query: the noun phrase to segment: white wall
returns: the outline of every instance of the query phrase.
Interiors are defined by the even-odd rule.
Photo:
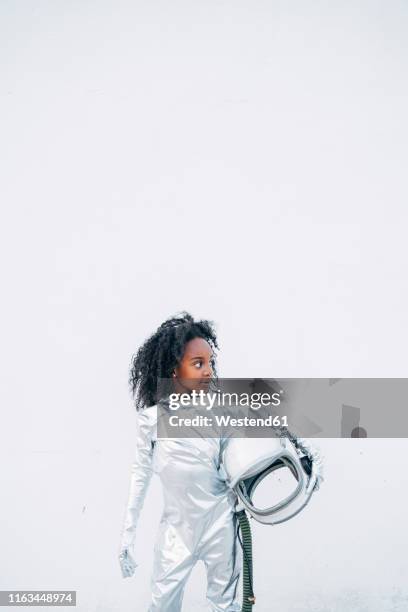
[[[164,318],[182,309],[216,321],[222,348],[220,363],[223,376],[330,377],[405,377],[407,336],[406,211],[407,95],[407,8],[404,2],[175,2],[3,1],[0,8],[1,200],[2,326],[0,581],[0,589],[77,589],[79,612],[129,612],[147,609],[153,538],[160,512],[160,486],[153,481],[141,520],[139,542],[147,558],[132,581],[121,579],[116,556],[133,453],[135,416],[126,385],[130,355]],[[404,507],[406,503],[405,440],[322,440],[327,463],[325,485],[299,520],[275,528],[255,527],[257,612],[278,608],[281,612],[402,611],[407,605]],[[187,588],[185,610],[203,609],[203,569],[197,567]]]

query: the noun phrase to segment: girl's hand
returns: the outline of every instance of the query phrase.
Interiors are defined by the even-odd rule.
[[[137,564],[127,548],[124,548],[119,554],[119,560],[123,578],[130,577],[134,574]]]

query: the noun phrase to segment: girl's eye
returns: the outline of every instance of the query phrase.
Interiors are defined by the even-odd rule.
[[[194,364],[197,368],[197,366],[200,367],[201,367],[202,363],[203,362],[197,362]]]

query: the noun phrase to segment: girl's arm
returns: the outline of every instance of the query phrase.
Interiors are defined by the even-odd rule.
[[[136,455],[131,467],[131,474],[127,506],[125,514],[124,523],[121,534],[119,557],[123,577],[130,577],[134,572],[137,565],[132,556],[138,520],[144,501],[153,470],[152,466],[154,443],[153,429],[154,425],[152,418],[151,411],[147,410],[137,413],[137,424]]]

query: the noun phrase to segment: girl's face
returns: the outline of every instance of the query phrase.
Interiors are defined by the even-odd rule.
[[[187,393],[192,390],[202,391],[206,392],[213,376],[213,363],[214,357],[213,352],[208,342],[202,338],[195,338],[186,343],[184,353],[180,362],[173,372],[177,375],[173,378],[176,393]]]

